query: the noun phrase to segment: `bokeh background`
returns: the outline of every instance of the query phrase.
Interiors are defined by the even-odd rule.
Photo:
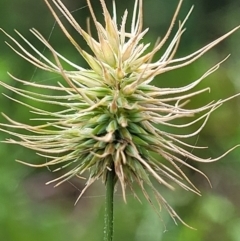
[[[94,241],[103,240],[104,208],[104,187],[100,181],[92,186],[75,207],[74,202],[85,183],[74,179],[57,188],[49,185],[44,184],[58,175],[46,169],[36,169],[24,166],[14,161],[16,159],[37,163],[45,161],[35,153],[17,146],[11,146],[1,142],[0,147],[0,240],[9,241],[50,241],[54,240],[63,241],[69,240]],[[191,179],[202,192],[202,198],[178,188],[174,193],[158,185],[160,190],[184,221],[198,230],[192,230],[180,224],[175,225],[163,209],[161,219],[144,199],[141,205],[129,192],[127,205],[123,202],[119,190],[115,193],[115,222],[114,241],[171,241],[176,240],[193,241],[240,241],[240,149],[236,149],[221,160],[210,164],[194,164],[208,175],[212,183],[212,189],[201,175],[185,170]],[[197,97],[191,102],[191,106],[198,106],[203,102],[225,98],[240,92],[240,30],[201,58],[195,63],[183,69],[160,76],[153,83],[159,86],[182,86],[198,78],[207,70],[230,53],[231,57],[222,65],[220,69],[202,82],[198,88],[211,87],[211,93]],[[56,25],[43,0],[34,1],[30,0],[1,0],[0,7],[0,28],[17,37],[13,30],[16,29],[20,32],[41,51],[48,55],[44,48],[28,30],[35,27],[44,35],[57,50],[77,64],[87,66],[69,43]],[[203,46],[236,26],[240,24],[240,2],[236,0],[203,0],[199,1],[185,0],[178,19],[183,19],[192,5],[196,5],[186,25],[187,30],[183,35],[177,56],[183,56]],[[240,97],[225,104],[212,115],[206,126],[199,136],[189,141],[194,144],[209,146],[208,150],[197,151],[193,150],[195,154],[205,157],[217,157],[236,144],[240,143]],[[4,34],[0,32],[0,79],[14,86],[25,88],[8,77],[7,71],[20,78],[39,83],[50,83],[62,80],[36,69],[18,56],[4,43],[7,39]],[[151,28],[144,41],[154,43],[158,36],[163,36],[166,31],[178,1],[179,0],[144,0],[144,25]],[[23,107],[0,95],[0,111],[6,113],[16,120],[30,123],[31,113]],[[86,18],[90,15],[85,0],[65,0],[64,2],[82,26],[86,26]],[[134,0],[117,0],[118,12],[121,17],[125,8],[132,9]],[[98,0],[93,0],[93,4],[99,17],[103,17]],[[0,87],[0,92],[18,98],[12,93]],[[80,36],[70,29],[78,41],[85,46]],[[0,141],[5,140],[9,136],[0,132]],[[6,122],[4,118],[0,115],[0,122]],[[111,0],[106,0],[108,6],[111,7]]]

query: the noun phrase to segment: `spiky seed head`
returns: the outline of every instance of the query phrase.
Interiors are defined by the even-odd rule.
[[[37,167],[52,166],[57,166],[56,171],[66,169],[66,173],[49,183],[55,182],[57,186],[75,176],[81,177],[84,172],[89,171],[89,176],[85,187],[80,194],[79,199],[86,189],[96,180],[101,177],[106,181],[107,172],[114,170],[118,181],[121,186],[124,200],[126,200],[125,190],[128,186],[134,193],[132,184],[137,181],[146,198],[150,201],[150,197],[144,186],[149,186],[152,190],[160,204],[165,206],[174,220],[176,218],[183,222],[151,182],[152,177],[170,189],[174,189],[173,184],[177,184],[183,188],[199,194],[199,191],[184,173],[178,165],[183,165],[206,176],[187,162],[186,158],[194,161],[207,163],[218,160],[232,150],[215,159],[203,159],[188,151],[189,148],[202,148],[187,144],[184,140],[198,134],[203,128],[212,112],[232,97],[207,104],[195,109],[186,108],[186,104],[190,98],[210,89],[193,90],[203,79],[215,71],[224,60],[212,67],[198,79],[188,85],[177,88],[165,88],[157,87],[151,84],[155,76],[189,65],[221,41],[236,31],[239,27],[235,28],[218,39],[189,55],[181,58],[174,58],[177,49],[182,35],[185,30],[184,25],[192,10],[191,8],[185,19],[179,25],[178,29],[166,50],[160,59],[152,61],[154,56],[166,42],[171,32],[183,0],[180,0],[166,35],[149,51],[150,44],[144,44],[142,40],[149,29],[143,30],[143,0],[135,0],[131,28],[126,30],[128,11],[124,12],[121,24],[117,24],[116,6],[114,1],[113,16],[110,15],[104,0],[100,0],[104,16],[105,24],[101,25],[96,18],[90,0],[86,0],[97,31],[98,40],[92,37],[90,31],[86,32],[75,20],[69,11],[60,0],[50,0],[55,6],[89,45],[92,53],[85,52],[72,37],[55,12],[49,0],[45,0],[57,23],[76,50],[89,64],[90,69],[85,69],[68,60],[54,49],[44,37],[35,29],[30,30],[50,51],[54,58],[55,62],[50,61],[18,32],[16,32],[22,39],[32,49],[33,53],[29,52],[11,36],[2,30],[17,47],[8,44],[16,53],[40,69],[58,74],[66,81],[69,87],[50,85],[44,85],[21,80],[11,75],[13,79],[23,84],[37,88],[35,92],[17,88],[0,81],[2,86],[28,99],[45,104],[60,106],[65,110],[52,112],[32,106],[18,100],[13,99],[39,115],[46,124],[33,126],[17,122],[4,115],[10,124],[1,124],[1,130],[17,138],[7,140],[8,143],[17,144],[36,151],[40,155],[46,158],[47,162],[39,165],[18,161],[31,166]],[[186,128],[202,120],[202,125],[194,132],[186,135],[174,134],[174,128]],[[198,113],[202,116],[183,124],[174,124],[174,120],[193,116]],[[58,91],[59,95],[51,96],[36,91],[48,89]],[[156,127],[158,124],[172,128],[173,132],[167,132]],[[70,71],[63,68],[62,62],[66,62],[76,70]],[[14,129],[27,130],[30,134],[22,134]],[[15,128],[9,132],[5,127]]]

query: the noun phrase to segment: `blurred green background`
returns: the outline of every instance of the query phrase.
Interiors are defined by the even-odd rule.
[[[24,166],[14,161],[16,159],[24,160],[28,162],[40,163],[45,161],[34,153],[18,146],[12,146],[2,143],[0,149],[0,240],[9,241],[50,241],[54,240],[63,241],[75,241],[79,240],[96,241],[103,239],[104,193],[104,187],[100,181],[92,186],[75,207],[74,203],[84,183],[75,179],[56,188],[44,184],[56,176],[46,169],[36,169]],[[192,241],[240,241],[240,149],[237,149],[216,163],[196,165],[209,176],[213,186],[211,189],[203,177],[193,172],[186,170],[191,179],[202,192],[203,196],[199,197],[194,194],[178,189],[174,193],[157,186],[185,222],[197,229],[197,231],[192,230],[180,224],[176,226],[163,209],[161,219],[144,199],[141,205],[129,192],[127,205],[123,202],[119,189],[115,196],[115,224],[114,241],[128,240],[133,241],[171,241],[175,240]],[[202,82],[198,88],[211,86],[211,93],[195,98],[191,104],[197,106],[209,100],[216,100],[230,96],[240,91],[240,78],[239,74],[240,64],[240,30],[212,50],[195,63],[184,69],[160,76],[154,83],[159,86],[182,86],[198,78],[207,70],[231,52],[231,57],[222,65],[220,69]],[[186,25],[187,29],[183,36],[177,56],[182,56],[198,49],[226,32],[232,28],[240,24],[240,0],[203,0],[199,1],[185,0],[178,19],[183,19],[192,5],[196,6]],[[44,48],[28,30],[36,27],[46,38],[51,35],[50,42],[58,51],[77,64],[87,66],[68,42],[57,26],[53,28],[55,22],[43,0],[34,1],[30,0],[1,0],[0,7],[0,28],[15,36],[13,29],[17,29],[42,52]],[[203,157],[217,157],[236,144],[240,143],[240,114],[239,97],[225,104],[212,115],[206,126],[199,136],[191,140],[191,144],[209,146],[209,150],[193,151]],[[0,79],[12,85],[24,88],[9,77],[7,71],[20,78],[39,83],[49,83],[62,80],[54,78],[48,73],[41,72],[15,54],[4,42],[8,38],[0,32]],[[144,41],[153,43],[158,36],[163,36],[166,31],[178,0],[144,0],[144,25],[151,28]],[[31,116],[29,111],[1,95],[0,100],[0,110],[14,119],[28,123]],[[89,15],[85,0],[64,1],[81,25],[86,26],[86,19]],[[133,0],[117,0],[118,12],[120,17],[125,8],[132,9]],[[93,0],[98,17],[103,17],[98,0]],[[15,97],[15,95],[0,87],[0,92]],[[85,46],[80,37],[72,31],[77,40]],[[5,140],[8,136],[0,132],[0,140]],[[107,5],[111,7],[111,0],[106,0]],[[5,122],[4,118],[0,115],[0,122]],[[165,225],[168,231],[164,233]]]

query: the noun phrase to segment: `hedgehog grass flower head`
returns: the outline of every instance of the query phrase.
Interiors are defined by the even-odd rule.
[[[179,11],[182,1],[180,1],[166,34],[161,41],[157,41],[154,47],[147,51],[151,44],[143,44],[142,40],[149,29],[143,30],[142,0],[135,0],[130,30],[126,30],[128,11],[124,12],[120,26],[117,22],[116,7],[113,1],[113,17],[109,14],[104,0],[100,0],[102,6],[105,22],[104,26],[97,21],[90,0],[86,0],[97,32],[97,40],[92,37],[89,26],[87,32],[83,30],[60,0],[51,1],[79,34],[83,37],[91,49],[92,54],[85,52],[71,36],[57,15],[49,1],[45,0],[56,21],[66,36],[89,65],[91,69],[85,69],[73,63],[65,58],[53,48],[45,38],[35,29],[29,30],[52,52],[55,62],[49,60],[18,32],[17,33],[30,48],[33,53],[29,52],[12,37],[4,32],[11,39],[18,49],[8,44],[16,53],[40,69],[61,75],[68,85],[67,87],[60,83],[56,86],[38,84],[22,80],[12,76],[17,81],[37,89],[48,89],[58,91],[59,95],[47,95],[17,88],[1,82],[2,86],[30,100],[51,105],[61,106],[63,110],[55,112],[50,112],[13,99],[39,115],[46,124],[32,126],[17,122],[4,115],[10,124],[1,124],[2,130],[17,138],[5,140],[6,142],[20,145],[36,151],[48,160],[45,164],[38,165],[22,162],[33,167],[56,166],[55,171],[65,169],[66,173],[49,183],[56,182],[56,186],[75,176],[81,177],[84,172],[89,171],[89,176],[79,198],[93,182],[101,177],[105,183],[108,172],[114,171],[116,182],[120,183],[124,200],[126,200],[126,190],[127,186],[136,195],[133,188],[134,181],[138,184],[147,200],[151,202],[150,195],[144,187],[149,186],[155,195],[157,201],[166,207],[173,219],[177,218],[182,221],[152,183],[151,179],[155,178],[159,183],[174,190],[174,183],[195,193],[200,193],[179,166],[184,165],[206,177],[203,173],[186,162],[186,158],[199,162],[211,162],[219,159],[230,151],[215,159],[203,159],[194,155],[187,149],[196,148],[203,148],[187,144],[184,140],[198,134],[204,126],[212,112],[228,99],[212,102],[195,109],[186,108],[189,99],[210,89],[193,90],[202,80],[216,70],[222,61],[211,68],[198,79],[186,86],[175,88],[162,88],[151,85],[151,81],[160,74],[189,65],[218,43],[234,32],[236,28],[209,44],[195,52],[185,57],[174,59],[182,34],[185,30],[184,25],[192,9],[189,12],[183,22],[179,22],[179,27],[169,45],[160,59],[152,62],[153,58],[166,42],[171,32]],[[194,132],[186,135],[174,134],[174,128],[186,128],[198,122],[203,124]],[[174,124],[174,120],[193,116],[199,112],[201,116],[184,124]],[[76,70],[70,71],[63,69],[61,61],[66,62]],[[173,134],[157,128],[158,124],[172,128]],[[28,130],[29,134],[7,130],[3,127]]]

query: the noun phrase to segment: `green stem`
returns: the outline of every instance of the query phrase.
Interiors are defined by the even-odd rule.
[[[113,206],[114,188],[114,179],[115,173],[113,168],[112,171],[108,171],[107,175],[106,186],[106,192],[105,211],[105,219],[104,236],[104,241],[112,241],[113,239]]]

